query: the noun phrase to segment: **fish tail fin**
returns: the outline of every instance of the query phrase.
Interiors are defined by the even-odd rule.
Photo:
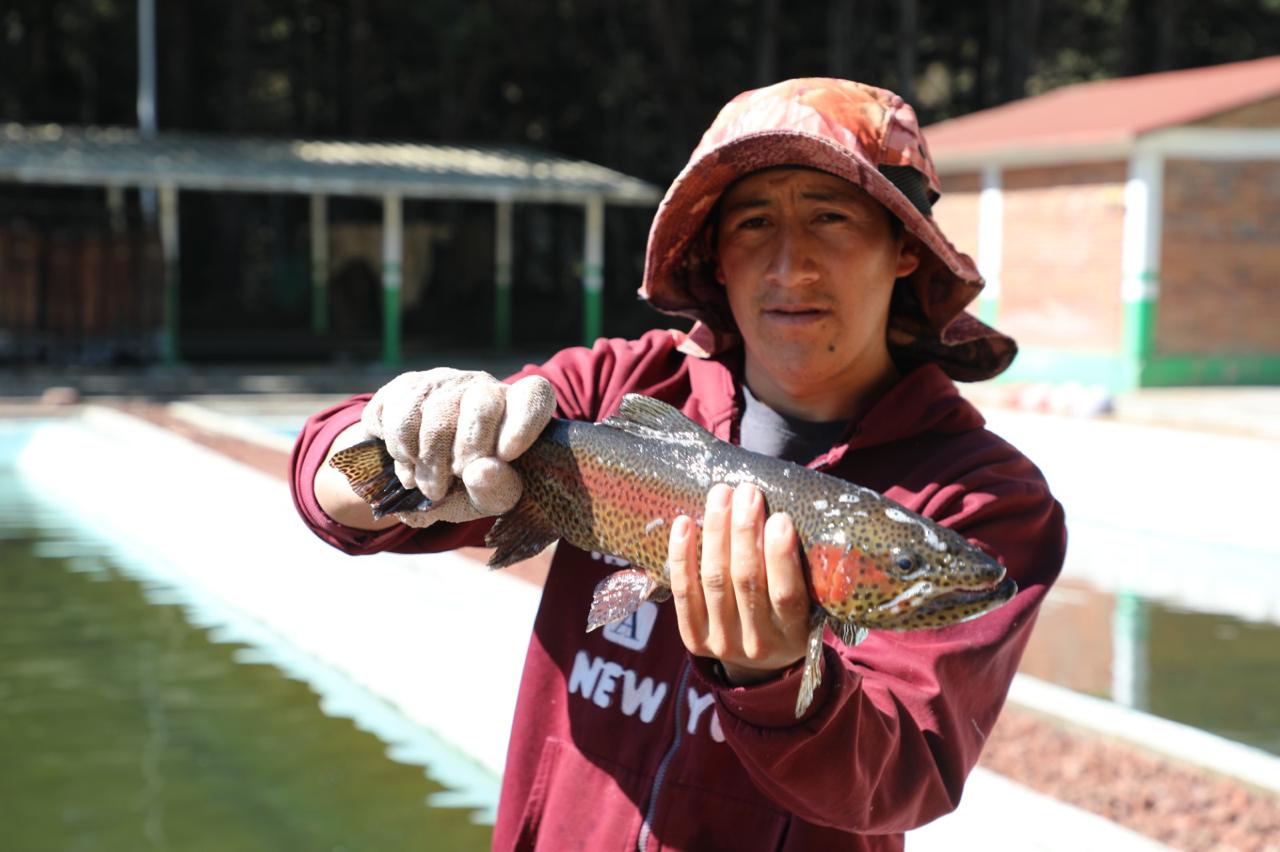
[[[499,517],[484,539],[486,545],[496,549],[487,563],[491,569],[503,568],[522,560],[533,557],[559,538],[560,534],[551,523],[538,505],[526,495],[521,497],[514,508]]]
[[[428,509],[434,504],[416,488],[406,489],[395,474],[394,463],[383,442],[378,439],[368,439],[337,452],[330,458],[330,464],[345,476],[354,493],[369,504],[374,518],[378,519],[395,512],[419,511]]]
[[[587,632],[630,616],[646,601],[662,602],[670,597],[670,589],[653,581],[644,570],[629,568],[612,573],[600,581],[595,588],[587,623]]]
[[[801,718],[811,705],[815,691],[820,684],[822,676],[823,634],[828,619],[825,611],[815,606],[810,615],[810,629],[800,687],[795,708],[795,718]]]

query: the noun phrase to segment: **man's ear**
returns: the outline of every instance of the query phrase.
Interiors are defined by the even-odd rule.
[[[895,272],[895,277],[900,278],[914,273],[921,263],[921,254],[923,247],[919,239],[909,232],[904,232],[899,248],[899,252]]]
[[[726,285],[725,277],[718,256],[712,258],[713,274],[715,279],[722,287]]]

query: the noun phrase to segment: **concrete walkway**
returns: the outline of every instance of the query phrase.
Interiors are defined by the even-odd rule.
[[[960,807],[954,812],[906,835],[906,852],[1081,852],[1085,850],[1104,850],[1108,852],[1159,852],[1170,848],[1152,839],[1118,825],[1104,818],[1043,795],[993,772],[978,767],[968,778]]]

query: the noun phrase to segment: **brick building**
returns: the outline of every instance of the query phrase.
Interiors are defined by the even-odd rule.
[[[1072,380],[1117,390],[1146,386],[1212,384],[1280,384],[1280,61],[1280,57],[1076,85],[933,125],[925,130],[945,188],[934,215],[961,249],[973,251],[988,285],[977,310],[1019,340],[1022,352],[1007,376],[1016,381],[1057,382]]]

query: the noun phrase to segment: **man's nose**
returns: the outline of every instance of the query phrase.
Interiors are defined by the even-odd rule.
[[[816,276],[817,266],[814,256],[811,238],[801,227],[781,227],[778,232],[775,244],[775,249],[766,273],[768,281],[773,284],[786,287],[795,286],[809,282]]]

